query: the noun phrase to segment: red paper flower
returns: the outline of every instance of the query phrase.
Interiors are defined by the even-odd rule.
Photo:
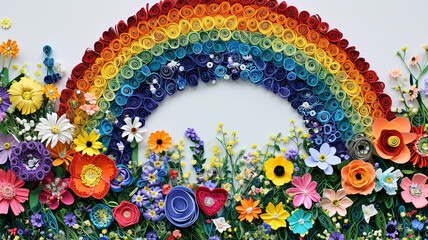
[[[423,125],[418,127],[412,127],[411,132],[416,133],[417,135],[416,139],[412,142],[407,145],[409,147],[411,155],[410,160],[413,164],[413,165],[417,165],[421,168],[426,167],[428,167],[428,134],[424,134],[424,129]]]
[[[372,127],[375,139],[373,142],[377,152],[379,156],[385,159],[389,159],[397,163],[402,164],[408,162],[410,159],[410,149],[405,145],[411,142],[416,138],[416,133],[410,133],[411,125],[407,118],[400,117],[393,120],[389,122],[388,120],[381,118],[375,120]]]
[[[164,186],[163,184],[162,192],[164,195],[168,195],[169,191],[170,193],[171,187],[169,184],[165,184]]]
[[[140,212],[137,206],[129,202],[125,201],[123,201],[123,202],[112,210],[114,218],[122,229],[135,224],[138,223],[140,216]]]

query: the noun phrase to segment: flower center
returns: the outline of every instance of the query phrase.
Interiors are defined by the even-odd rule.
[[[204,202],[205,206],[210,207],[214,205],[215,203],[214,199],[210,197],[208,197],[204,199]]]
[[[390,183],[392,182],[392,178],[391,177],[387,177],[385,180],[385,182]]]
[[[370,215],[371,214],[370,210],[367,210],[363,213],[366,215]]]
[[[278,219],[279,218],[278,213],[277,215],[276,213],[272,215],[273,219]]]
[[[305,189],[301,192],[305,195],[308,195],[309,191],[308,193],[308,190]]]
[[[148,180],[150,181],[154,181],[156,178],[157,177],[153,174],[149,174]]]
[[[415,197],[420,197],[422,193],[422,189],[418,184],[414,183],[413,182],[410,188],[410,195],[411,195]]]
[[[423,135],[423,136],[417,139],[415,145],[416,146],[417,146],[416,150],[418,154],[424,157],[427,157],[428,155],[428,135]]]
[[[319,161],[323,161],[322,162],[326,161],[326,156],[323,154],[321,154],[319,158]]]
[[[90,148],[92,147],[92,142],[91,141],[87,141],[86,144],[87,147]]]
[[[298,220],[298,223],[301,225],[303,225],[305,221],[304,222],[304,218],[303,220],[302,218]]]
[[[135,201],[138,202],[142,202],[143,198],[141,196],[137,196]]]
[[[9,51],[11,50],[11,47],[7,47],[6,50]]]
[[[2,183],[4,184],[0,185],[0,193],[3,197],[4,199],[9,200],[15,197],[16,195],[16,190],[14,185],[10,183]]]
[[[117,176],[117,181],[121,182],[122,180],[123,182],[123,177],[124,176],[121,175]]]
[[[158,145],[160,145],[164,142],[160,139],[158,139],[157,142]]]
[[[156,214],[154,210],[151,210],[149,214],[151,217],[154,217]]]
[[[414,94],[414,91],[413,90],[409,90],[409,94],[410,96]]]
[[[357,180],[361,180],[362,178],[361,174],[359,173],[357,173],[355,177],[356,177]]]
[[[4,143],[4,149],[6,150],[10,149],[11,145],[10,147],[10,143]]]
[[[162,201],[160,201],[158,205],[161,209],[162,208],[164,207],[164,202]]]
[[[396,229],[394,225],[390,224],[386,227],[388,228],[386,229],[388,233],[395,233]]]
[[[246,213],[249,214],[251,214],[253,209],[254,208],[250,207],[246,209]]]
[[[59,157],[61,158],[65,158],[66,157],[66,153],[65,152],[61,152],[60,154],[59,152]]]
[[[0,104],[2,104],[2,98],[0,96]]]
[[[285,174],[285,170],[284,167],[279,165],[280,166],[276,166],[274,169],[274,172],[276,176],[280,176],[279,177],[284,175]]]
[[[131,215],[130,211],[125,211],[123,214],[124,217],[126,218],[130,218],[131,216]]]
[[[131,129],[131,133],[134,134],[136,134],[138,130],[137,128],[133,127]]]
[[[160,168],[161,166],[161,162],[160,161],[156,161],[154,165],[155,167]]]
[[[82,183],[87,186],[89,187],[93,187],[97,186],[100,181],[102,177],[102,169],[92,164],[88,164],[83,167],[81,174]]]
[[[390,136],[388,139],[388,144],[390,147],[394,147],[394,148],[399,146],[401,142],[399,137],[395,136]]]
[[[60,130],[58,126],[53,126],[51,130],[53,134],[58,134]]]
[[[24,93],[23,91],[22,97],[26,100],[30,100],[32,96],[32,93],[29,91],[25,91]]]
[[[53,95],[54,94],[54,90],[50,89],[52,90],[49,90],[49,95]]]
[[[223,228],[223,224],[221,223],[219,223],[218,226],[219,229],[222,229]]]
[[[337,207],[338,207],[340,202],[339,201],[338,199],[333,199],[332,202],[332,206]]]
[[[28,171],[32,171],[39,167],[39,159],[35,157],[31,154],[27,155],[27,160],[23,162],[25,163],[23,164]]]

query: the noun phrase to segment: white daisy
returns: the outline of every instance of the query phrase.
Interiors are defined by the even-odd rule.
[[[145,128],[139,128],[143,125],[140,121],[139,117],[135,117],[133,121],[133,123],[130,117],[126,117],[124,120],[126,124],[121,127],[121,129],[125,131],[122,133],[122,137],[128,137],[127,140],[129,142],[133,142],[134,137],[137,143],[143,141],[143,134],[148,130]]]
[[[232,226],[226,222],[224,217],[221,217],[219,218],[211,220],[213,221],[215,225],[217,230],[221,233],[225,231]]]
[[[35,129],[38,133],[38,138],[43,142],[47,139],[46,146],[51,142],[51,147],[55,147],[57,145],[58,141],[62,143],[70,143],[72,140],[72,134],[75,128],[66,117],[64,113],[58,120],[58,116],[55,112],[51,114],[47,114],[47,118],[41,118]]]

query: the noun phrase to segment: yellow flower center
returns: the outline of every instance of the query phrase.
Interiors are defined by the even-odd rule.
[[[153,174],[149,174],[148,180],[151,181],[155,180],[156,178],[157,177]]]
[[[6,150],[10,149],[11,145],[10,147],[10,143],[4,143],[4,149]]]
[[[161,166],[161,161],[156,161],[154,165],[156,166],[154,167],[160,168]]]
[[[136,202],[142,202],[143,200],[144,199],[140,196],[137,196],[136,198]]]
[[[339,200],[337,199],[333,199],[332,202],[332,206],[337,207],[339,206]]]
[[[156,215],[155,211],[153,210],[152,209],[149,213],[150,216],[153,217]]]
[[[160,208],[163,208],[164,206],[164,202],[162,201],[160,201],[158,205],[159,205]]]
[[[125,218],[129,218],[131,215],[130,211],[125,211],[123,214],[123,215]]]
[[[319,158],[319,160],[323,162],[326,161],[326,156],[323,154],[321,154]]]
[[[121,175],[120,174],[117,178],[117,179],[120,183],[123,179],[123,176]]]
[[[136,134],[138,130],[137,128],[133,127],[132,129],[131,127],[131,132],[132,134]]]
[[[58,126],[53,126],[51,130],[53,134],[58,134],[60,130]]]
[[[273,219],[278,219],[279,217],[279,215],[275,213],[275,214],[272,215]]]
[[[0,96],[0,104],[2,104],[2,98]]]
[[[391,147],[397,147],[399,146],[401,142],[399,137],[395,136],[392,136],[388,138],[388,145]]]
[[[22,97],[26,100],[30,100],[32,96],[32,93],[29,91],[25,91],[24,93],[23,91]]]
[[[392,178],[391,177],[387,177],[385,180],[385,182],[390,183],[392,182]]]
[[[88,164],[83,167],[81,174],[82,183],[87,186],[89,187],[93,187],[97,186],[102,177],[102,169],[92,164]]]

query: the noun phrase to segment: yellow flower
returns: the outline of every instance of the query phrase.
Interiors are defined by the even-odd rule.
[[[52,85],[54,84],[47,84],[45,87],[45,89],[43,91],[47,98],[52,101],[60,96],[60,95],[57,88]]]
[[[274,206],[270,201],[266,209],[266,213],[261,214],[260,216],[264,221],[266,223],[270,225],[273,230],[277,230],[277,229],[282,227],[286,227],[286,222],[285,220],[291,215],[283,208],[283,204],[281,201],[278,205]]]
[[[284,156],[276,156],[278,157],[268,159],[265,163],[264,166],[264,170],[267,178],[273,182],[276,186],[281,186],[291,181],[294,168],[293,163],[285,159]]]
[[[9,90],[11,104],[12,103],[22,114],[27,115],[33,113],[40,108],[43,102],[43,87],[33,79],[22,77],[19,82],[14,82],[11,86]]]
[[[4,29],[9,29],[11,27],[12,23],[11,19],[7,17],[3,18],[0,22],[0,26]]]
[[[403,52],[407,50],[407,47],[404,47],[401,49]]]
[[[8,54],[12,55],[12,56],[14,59],[19,52],[19,49],[17,43],[16,45],[16,41],[11,42],[13,41],[10,39],[8,39],[7,43],[5,42],[2,43],[2,45],[0,45],[0,53],[4,54],[6,58],[10,55]]]
[[[90,156],[92,156],[100,153],[99,149],[103,148],[103,146],[100,142],[96,142],[100,136],[100,134],[96,134],[93,130],[89,136],[84,130],[83,135],[76,136],[78,137],[74,139],[74,143],[76,144],[75,151],[80,152],[82,152],[82,154],[87,154]]]

